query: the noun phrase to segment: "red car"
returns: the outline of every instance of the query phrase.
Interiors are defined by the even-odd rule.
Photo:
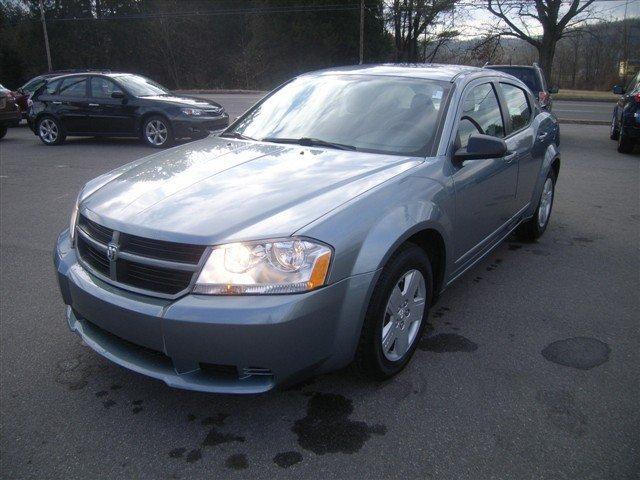
[[[11,92],[0,85],[0,139],[6,136],[7,128],[11,126],[16,126],[20,122],[21,114],[19,107],[15,102],[15,99]]]
[[[23,93],[16,91],[12,91],[0,84],[0,94],[2,94],[12,98],[14,103],[17,104],[21,112],[21,117],[25,119],[30,105],[29,93]]]

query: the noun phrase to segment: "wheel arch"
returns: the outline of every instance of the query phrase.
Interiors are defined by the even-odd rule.
[[[167,114],[161,111],[153,110],[146,112],[142,115],[141,115],[137,125],[136,129],[140,135],[143,135],[142,129],[148,119],[153,116],[160,116],[168,122],[170,127],[172,127],[172,123]]]

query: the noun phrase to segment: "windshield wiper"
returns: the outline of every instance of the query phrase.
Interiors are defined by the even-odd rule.
[[[223,137],[239,139],[246,140],[255,140],[255,139],[244,135],[234,131],[230,131],[232,132],[224,132],[219,135],[219,137]]]
[[[327,141],[315,138],[306,137],[296,138],[265,137],[259,140],[263,142],[296,144],[304,146],[315,146],[339,149],[344,150],[356,151],[357,149],[355,146]]]

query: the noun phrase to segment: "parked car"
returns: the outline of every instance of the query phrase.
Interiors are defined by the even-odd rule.
[[[409,361],[425,328],[428,311],[440,293],[516,230],[523,239],[534,240],[544,233],[549,223],[561,158],[555,142],[557,119],[537,106],[525,84],[502,72],[463,66],[413,66],[381,65],[332,69],[299,76],[268,95],[218,136],[143,158],[90,181],[79,194],[68,229],[59,236],[53,257],[70,328],[98,353],[127,368],[161,380],[174,387],[211,392],[258,393],[351,363],[376,380],[395,376]]]
[[[511,65],[488,65],[484,68],[501,71],[514,76],[526,84],[528,88],[532,91],[541,108],[550,111],[552,110],[552,99],[551,95],[558,92],[557,87],[548,87],[543,70],[535,62],[533,66]]]
[[[174,95],[160,85],[144,77],[126,73],[82,73],[50,78],[32,96],[32,104],[28,120],[29,126],[45,145],[58,145],[64,142],[67,135],[88,136],[140,137],[144,142],[153,147],[169,147],[179,138],[204,138],[211,131],[220,130],[228,126],[229,118],[221,105],[207,100]]]
[[[20,110],[17,105],[11,92],[0,85],[0,139],[4,138],[7,132],[8,127],[17,126],[20,120]]]
[[[618,151],[622,153],[632,153],[635,145],[640,143],[640,71],[630,81],[626,86],[619,85],[615,85],[612,92],[621,96],[614,108],[611,125],[610,138],[618,141]]]
[[[12,91],[0,84],[0,92],[4,93],[7,96],[11,98],[13,102],[17,105],[21,112],[21,114],[26,114],[26,109],[27,111],[29,105],[26,96],[16,91]]]

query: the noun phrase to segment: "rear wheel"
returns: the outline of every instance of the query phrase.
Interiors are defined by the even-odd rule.
[[[155,148],[165,148],[174,144],[174,138],[172,128],[168,120],[160,116],[151,116],[145,120],[142,126],[142,140],[148,145]]]
[[[620,129],[618,136],[618,144],[617,148],[618,152],[623,153],[632,153],[634,148],[634,141],[625,135],[624,129]]]
[[[536,211],[533,217],[521,225],[517,230],[517,234],[523,241],[534,241],[543,235],[548,225],[550,218],[553,205],[555,191],[556,175],[552,169],[548,175],[545,181]]]
[[[64,142],[66,135],[59,121],[52,117],[45,116],[39,119],[37,125],[37,134],[43,143],[48,146],[58,145]]]
[[[412,244],[407,244],[395,253],[384,268],[377,283],[367,310],[356,357],[356,365],[360,372],[371,378],[380,380],[388,378],[400,372],[411,358],[427,323],[428,308],[433,294],[433,278],[429,258],[422,249]]]

